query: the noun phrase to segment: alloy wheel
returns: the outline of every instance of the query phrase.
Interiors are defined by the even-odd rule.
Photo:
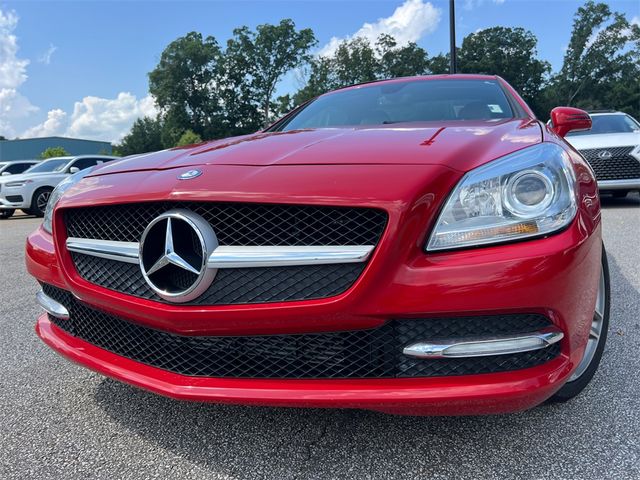
[[[607,300],[606,295],[605,279],[604,268],[601,271],[595,308],[594,314],[589,334],[588,342],[583,357],[578,366],[568,381],[573,382],[582,376],[592,362],[599,344],[603,331],[605,313]]]
[[[52,193],[48,191],[44,191],[39,194],[36,201],[36,205],[39,211],[43,213],[44,213],[51,194]]]

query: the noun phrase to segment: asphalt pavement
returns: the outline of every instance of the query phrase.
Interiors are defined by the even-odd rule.
[[[636,193],[623,200],[604,199],[604,235],[610,261],[613,300],[609,339],[599,372],[585,392],[567,404],[546,405],[518,414],[484,417],[398,417],[364,411],[243,407],[176,402],[113,381],[66,361],[43,345],[32,329],[39,310],[33,298],[39,287],[24,269],[23,245],[26,235],[38,225],[39,219],[18,216],[0,222],[0,479],[139,479],[162,478],[189,479],[278,479],[371,478],[396,479],[484,478],[569,479],[640,479],[640,198]]]

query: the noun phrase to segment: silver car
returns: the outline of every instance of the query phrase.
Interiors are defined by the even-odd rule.
[[[0,161],[0,176],[5,176],[19,174],[24,173],[24,172],[39,162],[36,160],[19,160],[17,161]]]
[[[55,186],[70,175],[90,167],[117,159],[118,157],[98,155],[83,155],[79,156],[57,157],[41,161],[23,173],[18,175],[0,176],[0,219],[5,219],[11,217],[17,208],[30,215],[43,216],[51,193]]]
[[[603,111],[599,112],[591,112],[592,126],[591,130],[571,132],[564,138],[584,156],[593,169],[601,192],[609,192],[619,198],[625,197],[630,191],[640,191],[640,123],[628,114],[614,111]]]

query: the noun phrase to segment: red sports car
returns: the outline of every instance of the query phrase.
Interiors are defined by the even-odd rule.
[[[511,412],[530,408],[548,399],[568,400],[585,388],[597,369],[606,339],[609,310],[609,278],[601,236],[600,206],[594,174],[582,157],[561,138],[569,131],[590,128],[590,117],[580,109],[555,108],[549,127],[537,120],[522,98],[499,76],[447,75],[386,80],[340,89],[310,101],[260,133],[122,159],[76,175],[59,185],[51,196],[43,225],[26,240],[26,265],[43,287],[37,298],[46,312],[37,319],[37,333],[50,347],[71,360],[126,383],[177,399],[257,405],[358,408],[405,414],[479,414]]]

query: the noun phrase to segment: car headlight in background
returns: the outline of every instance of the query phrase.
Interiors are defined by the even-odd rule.
[[[81,180],[90,173],[95,170],[96,166],[79,171],[68,177],[56,186],[50,196],[46,207],[42,225],[44,230],[52,234],[52,229],[53,211],[56,205],[65,192],[72,186]]]
[[[466,174],[456,187],[448,199],[427,244],[428,252],[504,242],[547,234],[562,229],[572,221],[577,211],[574,172],[567,153],[560,147],[551,143],[543,143],[516,152],[482,166]]]
[[[29,179],[30,180],[17,181],[9,182],[5,183],[5,187],[10,188],[17,188],[22,187],[27,184],[33,182],[33,180]]]

